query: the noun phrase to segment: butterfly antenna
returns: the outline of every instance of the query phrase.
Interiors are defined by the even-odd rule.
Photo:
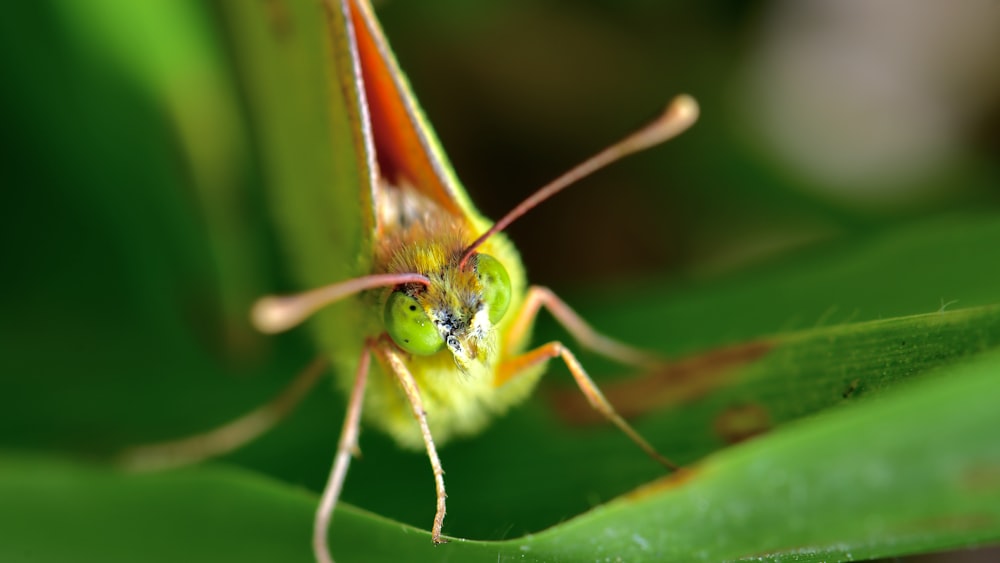
[[[262,332],[270,334],[286,331],[296,326],[323,307],[344,298],[362,291],[382,287],[394,286],[414,283],[429,286],[431,281],[424,275],[412,273],[401,274],[378,274],[359,277],[297,294],[280,296],[267,296],[260,299],[254,304],[251,313],[251,320],[255,328]]]
[[[572,184],[610,164],[632,154],[662,143],[680,134],[694,124],[699,114],[699,107],[695,99],[688,95],[679,95],[672,100],[657,118],[618,142],[608,147],[570,170],[538,190],[509,212],[465,249],[459,263],[459,267],[463,268],[479,246],[496,233],[502,231],[527,212]]]

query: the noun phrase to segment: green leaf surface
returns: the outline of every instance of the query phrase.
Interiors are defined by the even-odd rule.
[[[433,548],[427,534],[344,506],[338,510],[332,536],[338,561],[497,561],[583,561],[587,560],[672,561],[755,559],[810,561],[861,559],[1000,541],[1000,445],[994,437],[1000,414],[996,407],[998,354],[994,352],[948,370],[947,377],[931,377],[887,397],[821,415],[716,454],[676,475],[661,479],[583,515],[538,534],[502,542],[455,541]],[[130,475],[53,459],[7,456],[0,458],[0,523],[7,539],[0,543],[0,559],[7,561],[123,561],[308,560],[308,533],[314,499],[295,487],[233,469],[212,466],[153,475]]]

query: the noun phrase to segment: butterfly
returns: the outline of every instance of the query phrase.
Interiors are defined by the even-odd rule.
[[[309,319],[317,343],[349,400],[334,462],[314,520],[313,549],[319,562],[331,561],[327,533],[363,423],[387,433],[403,448],[426,450],[432,470],[437,500],[431,532],[434,543],[442,543],[447,494],[437,447],[456,437],[477,434],[496,417],[529,396],[551,360],[563,362],[592,406],[653,458],[669,468],[676,468],[614,411],[570,348],[557,340],[532,347],[531,328],[541,309],[550,312],[580,346],[628,365],[647,366],[655,360],[648,354],[598,333],[551,290],[527,284],[525,269],[513,244],[503,232],[512,222],[576,181],[621,158],[676,136],[695,123],[700,109],[688,95],[677,96],[656,119],[535,192],[495,223],[478,212],[456,177],[398,65],[367,0],[328,0],[322,5],[328,33],[331,135],[342,156],[331,159],[344,183],[331,187],[331,201],[348,201],[358,214],[324,221],[315,214],[330,208],[329,201],[307,203],[285,186],[271,186],[273,204],[287,254],[299,258],[297,276],[304,287],[318,287],[297,294],[265,297],[256,303],[251,314],[255,327],[269,334],[288,330]],[[198,459],[234,448],[262,432],[324,372],[324,361],[304,371],[284,396],[230,425],[194,438],[135,450],[133,457],[151,459],[171,450],[175,458]],[[325,248],[316,248],[315,240],[325,240]]]

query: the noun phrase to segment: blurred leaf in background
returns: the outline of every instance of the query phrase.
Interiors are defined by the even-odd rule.
[[[464,1],[380,2],[377,9],[394,49],[473,199],[488,216],[497,217],[538,186],[624,133],[682,90],[700,98],[704,119],[685,137],[591,177],[511,228],[534,282],[552,286],[604,331],[675,357],[715,358],[728,347],[765,342],[765,354],[716,372],[701,368],[663,373],[658,388],[678,389],[639,411],[638,427],[668,454],[722,469],[724,489],[698,479],[649,503],[662,508],[628,515],[663,525],[678,496],[724,491],[734,499],[751,498],[755,485],[727,477],[780,458],[787,473],[770,475],[813,503],[762,505],[754,529],[784,529],[772,543],[695,545],[677,559],[783,554],[799,539],[817,548],[812,560],[899,555],[998,541],[996,511],[998,492],[997,414],[984,402],[964,410],[947,401],[1000,396],[997,318],[1000,229],[1000,66],[996,60],[1000,7],[994,3],[832,2]],[[306,558],[312,496],[322,485],[342,418],[341,397],[317,391],[285,425],[216,466],[132,481],[105,467],[81,469],[63,457],[101,460],[125,445],[188,434],[225,422],[272,397],[314,354],[303,333],[269,339],[253,334],[244,315],[255,296],[291,284],[264,198],[258,130],[246,114],[246,95],[223,7],[194,1],[118,2],[13,3],[0,19],[2,154],[0,436],[2,478],[14,488],[80,501],[85,511],[135,520],[136,509],[182,516],[209,505],[199,529],[230,521],[236,532],[187,536],[204,561],[224,559],[241,535],[274,542],[275,552]],[[447,533],[477,539],[517,538],[584,513],[599,526],[618,509],[589,509],[659,477],[658,470],[614,430],[576,423],[561,395],[566,374],[554,369],[546,391],[477,438],[442,450],[451,495]],[[346,501],[423,529],[434,495],[424,457],[398,451],[385,437],[369,432],[345,490]],[[832,525],[848,547],[825,553],[831,539],[779,526],[774,511],[798,505],[798,518],[818,518],[839,494],[843,513]],[[883,496],[833,480],[823,485],[809,462],[825,455],[840,473],[869,468],[898,485]],[[395,524],[347,511],[341,532],[411,549]],[[530,539],[504,544],[468,544],[486,560],[532,552]],[[710,532],[745,522],[730,512],[702,515],[677,513]],[[619,368],[586,357],[598,377],[628,397],[629,382]],[[922,513],[917,532],[952,530],[922,544],[887,524]],[[828,447],[766,457],[796,441],[827,435]],[[232,514],[256,514],[261,531],[247,534]],[[927,514],[899,500],[922,490],[930,504]],[[918,405],[944,418],[937,427],[911,415]],[[547,531],[555,545],[578,525],[575,520]],[[628,539],[641,561],[643,542],[660,541],[644,533]],[[267,514],[285,515],[306,528],[276,526]],[[729,441],[768,431],[773,433],[732,448]],[[954,488],[947,462],[971,486]],[[428,559],[448,557],[447,547],[423,551]],[[123,542],[118,560],[129,560],[134,544]],[[562,335],[543,322],[539,338]],[[884,532],[864,537],[857,526]],[[170,518],[153,527],[169,532]]]

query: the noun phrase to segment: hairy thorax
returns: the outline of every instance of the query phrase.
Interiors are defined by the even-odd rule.
[[[391,291],[404,291],[419,302],[447,344],[441,351],[425,357],[400,351],[420,390],[432,434],[439,444],[456,435],[477,433],[493,417],[530,390],[519,391],[519,383],[496,388],[494,381],[497,367],[505,356],[503,331],[513,311],[495,325],[490,322],[482,298],[483,291],[474,267],[459,268],[462,252],[479,234],[469,219],[450,214],[426,197],[407,187],[384,186],[377,193],[378,233],[374,259],[374,273],[421,273],[431,280],[431,284],[381,290],[372,299],[372,310],[381,315]],[[381,373],[372,377],[373,392],[367,394],[365,412],[379,414],[371,422],[389,433],[404,445],[420,449],[423,444],[408,403],[387,365],[381,365]],[[522,277],[519,259],[505,239],[497,236],[480,250],[495,257]],[[514,305],[519,304],[523,283],[519,281]]]

